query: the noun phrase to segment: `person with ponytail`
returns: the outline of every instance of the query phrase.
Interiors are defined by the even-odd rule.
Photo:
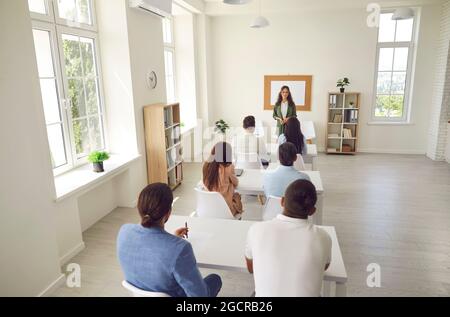
[[[165,231],[164,227],[171,215],[173,199],[172,191],[166,184],[156,183],[146,187],[141,193],[138,200],[138,209],[142,224],[127,224],[121,227],[117,240],[117,255],[127,282],[140,289],[147,291],[164,293],[173,297],[216,297],[222,286],[221,278],[217,274],[212,274],[203,279],[199,271],[191,244],[184,239],[188,233],[188,228],[179,228],[173,235]]]

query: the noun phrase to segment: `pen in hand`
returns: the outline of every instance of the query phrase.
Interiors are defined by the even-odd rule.
[[[188,239],[188,227],[187,222],[185,222],[186,234],[186,239]]]

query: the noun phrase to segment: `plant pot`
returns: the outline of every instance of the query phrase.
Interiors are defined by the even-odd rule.
[[[98,163],[93,163],[93,166],[94,172],[99,173],[104,172],[104,169],[103,162],[96,162]]]
[[[345,92],[345,88],[340,88],[340,92],[343,93]]]

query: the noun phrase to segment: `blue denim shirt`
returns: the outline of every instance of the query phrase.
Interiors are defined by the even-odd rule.
[[[269,171],[264,175],[263,184],[265,195],[266,197],[270,196],[283,197],[288,186],[293,182],[299,179],[311,180],[307,174],[298,171],[292,166],[286,166],[280,165],[278,168],[272,171]]]
[[[174,297],[205,297],[209,296],[207,287],[198,269],[192,247],[189,242],[173,235],[160,228],[146,228],[140,225],[132,224],[125,224],[120,230],[117,240],[117,250],[118,258],[127,281],[139,289],[156,292],[162,292]]]

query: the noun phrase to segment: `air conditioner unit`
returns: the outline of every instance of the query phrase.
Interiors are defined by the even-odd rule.
[[[147,11],[148,12],[155,14],[162,17],[170,17],[172,13],[172,0],[130,0],[128,5],[132,8],[134,8]]]

